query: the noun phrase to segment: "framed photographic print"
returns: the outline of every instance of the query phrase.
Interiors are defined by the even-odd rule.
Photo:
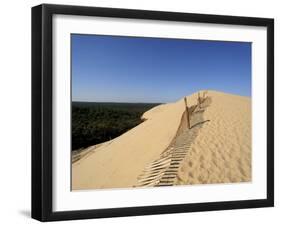
[[[268,207],[274,204],[274,19],[152,11],[43,4],[32,8],[32,217],[41,221],[47,221],[186,212],[245,208]]]

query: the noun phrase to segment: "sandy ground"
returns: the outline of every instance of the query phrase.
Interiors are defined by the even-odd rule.
[[[186,155],[179,168],[176,184],[193,184],[251,181],[251,103],[250,98],[243,97],[212,91],[208,91],[208,96],[212,98],[212,103],[205,110],[202,115],[206,123],[200,125],[200,129],[196,129],[196,136],[192,141],[190,146],[186,151]],[[72,164],[72,189],[91,189],[132,187],[136,185],[138,176],[143,172],[144,167],[156,159],[169,147],[182,126],[181,121],[185,108],[183,98],[175,103],[160,105],[150,110],[142,116],[147,120],[121,136],[114,139],[109,143],[98,147],[81,159]],[[197,93],[187,97],[188,105],[190,106],[196,104]]]
[[[200,129],[196,138],[189,149],[185,158],[182,163],[178,173],[178,184],[194,184],[217,183],[242,182],[247,182],[251,180],[251,102],[250,98],[232,95],[216,92],[208,92],[213,101],[204,113],[204,120],[211,120],[204,124]]]

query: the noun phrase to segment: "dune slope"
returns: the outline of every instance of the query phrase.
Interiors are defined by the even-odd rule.
[[[212,99],[211,103],[207,108],[199,113],[203,116],[200,120],[204,120],[204,124],[193,122],[194,126],[187,134],[193,134],[192,130],[196,131],[196,136],[189,140],[190,145],[185,150],[186,154],[179,167],[175,184],[227,183],[232,182],[250,181],[251,177],[251,103],[250,98],[232,95],[213,91],[209,91],[208,96]],[[98,147],[84,158],[72,164],[72,190],[85,189],[116,188],[134,187],[137,183],[138,178],[142,173],[144,168],[160,156],[163,152],[169,148],[179,134],[179,128],[184,128],[182,118],[185,108],[183,98],[177,102],[169,104],[160,105],[146,112],[143,116],[146,120],[141,124],[122,135],[107,143]],[[187,97],[188,105],[190,106],[197,103],[197,93]]]
[[[199,131],[198,135],[187,152],[179,170],[177,184],[195,184],[216,183],[247,182],[251,180],[251,102],[250,98],[216,92],[208,92],[213,101],[204,113],[204,120],[211,120],[204,124]]]
[[[85,158],[82,159],[72,164],[72,190],[81,189],[110,188],[133,187],[137,182],[137,178],[141,173],[144,167],[160,155],[169,145],[175,136],[181,122],[181,118],[185,108],[183,100],[178,101],[178,102],[160,105],[144,113],[142,117],[146,120],[141,124],[120,136],[114,139],[108,144],[100,146]],[[192,97],[189,97],[190,103],[194,102],[196,99],[194,94]]]

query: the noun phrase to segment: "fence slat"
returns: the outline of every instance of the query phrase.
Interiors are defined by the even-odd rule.
[[[185,111],[187,124],[187,128],[190,129],[190,120],[189,109],[187,105],[187,101],[185,96],[184,98],[185,106]]]

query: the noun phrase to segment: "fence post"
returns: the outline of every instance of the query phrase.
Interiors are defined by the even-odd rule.
[[[201,110],[201,103],[200,96],[200,92],[198,92],[198,105]]]
[[[205,91],[203,92],[202,103],[204,103],[207,97],[206,98],[207,91]]]
[[[185,106],[185,111],[187,124],[187,128],[190,129],[190,120],[189,109],[187,105],[187,101],[185,96],[184,98]]]

